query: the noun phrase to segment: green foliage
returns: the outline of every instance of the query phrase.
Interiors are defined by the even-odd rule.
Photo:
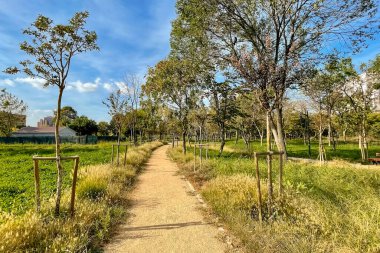
[[[369,133],[375,138],[380,138],[380,113],[372,113],[368,115],[368,117]]]
[[[31,40],[20,43],[20,49],[25,52],[33,58],[32,60],[26,60],[19,62],[22,68],[12,67],[6,69],[5,72],[11,74],[22,72],[34,78],[42,78],[45,82],[45,86],[56,85],[64,90],[66,83],[66,79],[69,72],[71,60],[73,56],[87,51],[98,50],[96,42],[97,36],[95,32],[86,30],[84,26],[89,15],[89,12],[78,12],[69,20],[69,24],[65,25],[60,24],[54,25],[53,20],[42,15],[38,16],[31,26],[23,31],[24,34],[30,36]]]
[[[12,132],[16,127],[20,127],[19,123],[20,119],[27,109],[27,105],[21,100],[4,89],[0,90],[0,136],[10,136]]]
[[[61,109],[61,125],[64,126],[70,126],[68,125],[74,121],[72,120],[74,120],[78,117],[77,112],[73,107],[69,106],[63,106]],[[57,112],[55,110],[54,112],[54,123],[56,120],[56,116]]]
[[[98,131],[98,127],[96,122],[93,120],[92,120],[85,116],[81,116],[76,118],[67,126],[76,131],[79,135],[90,135],[94,134]]]
[[[111,127],[109,123],[104,121],[102,121],[98,123],[98,130],[97,134],[100,136],[106,136],[110,135],[111,131]]]

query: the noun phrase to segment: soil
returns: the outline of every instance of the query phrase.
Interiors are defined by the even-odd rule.
[[[130,214],[125,224],[121,226],[118,232],[108,245],[105,246],[104,251],[109,253],[118,252],[138,253],[147,252],[179,252],[197,252],[202,253],[206,252],[210,253],[225,252],[227,248],[225,243],[220,240],[221,234],[217,227],[207,222],[202,215],[202,204],[196,197],[191,186],[178,173],[178,166],[168,158],[166,152],[169,146],[167,145],[157,149],[149,160],[144,171],[139,177],[139,181],[131,196],[132,205],[130,210]]]

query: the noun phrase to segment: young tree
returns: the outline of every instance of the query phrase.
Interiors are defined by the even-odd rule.
[[[21,72],[33,78],[42,78],[45,82],[44,86],[58,86],[57,112],[55,126],[55,136],[57,164],[58,175],[55,214],[59,216],[60,210],[60,204],[62,188],[63,172],[60,157],[61,155],[59,129],[61,117],[61,104],[63,92],[65,88],[72,61],[74,56],[85,52],[99,49],[96,43],[97,35],[94,31],[89,31],[85,29],[86,20],[89,16],[89,12],[77,12],[69,21],[66,25],[60,24],[54,25],[53,20],[40,14],[30,27],[22,32],[32,38],[28,41],[24,41],[19,48],[33,58],[19,62],[22,68],[14,67],[7,68],[5,72],[11,74],[15,74]]]
[[[328,144],[330,147],[333,142],[335,150],[335,141],[333,132],[332,117],[338,104],[341,106],[346,101],[344,97],[343,87],[354,77],[357,75],[350,58],[336,59],[338,58],[332,56],[321,71],[314,76],[312,81],[306,82],[302,87],[306,95],[310,97],[314,102],[318,104],[318,109],[321,116],[324,111],[327,116],[328,138]],[[322,133],[323,117],[320,117],[320,145],[322,145]]]
[[[175,113],[181,124],[183,148],[183,153],[186,154],[186,139],[189,123],[188,117],[190,110],[194,108],[196,99],[197,87],[195,77],[196,68],[191,61],[174,57],[170,57],[161,61],[153,68],[149,68],[146,83],[143,88],[145,93],[168,103],[168,105]]]
[[[108,113],[112,118],[112,122],[115,127],[115,128],[117,135],[117,143],[120,144],[120,140],[122,132],[123,127],[125,123],[125,119],[127,111],[127,100],[120,90],[117,90],[109,95],[109,96],[103,103],[108,109]]]
[[[18,122],[20,121],[20,117],[26,112],[27,106],[24,102],[4,89],[0,90],[0,135],[6,136],[10,136],[14,128],[18,127]]]
[[[140,103],[141,87],[142,81],[137,75],[133,75],[127,74],[124,78],[123,87],[121,91],[126,97],[127,105],[126,103],[127,109],[127,115],[126,122],[129,127],[131,140],[133,140],[134,145],[137,145],[137,134],[136,127],[138,123],[137,121],[138,117],[138,108],[140,107]]]
[[[348,99],[351,110],[350,115],[359,136],[359,145],[361,153],[361,157],[363,162],[367,161],[368,157],[368,115],[371,113],[373,105],[373,94],[374,88],[371,82],[367,82],[366,78],[365,73],[358,76],[353,77],[351,81],[345,84],[344,91]]]
[[[221,156],[224,148],[226,131],[228,123],[232,123],[234,117],[238,115],[239,111],[236,101],[236,91],[230,83],[226,82],[219,83],[212,80],[209,85],[209,90],[208,94],[210,98],[211,103],[210,104],[211,109],[213,112],[211,117],[218,127],[219,137],[220,141],[219,156]]]

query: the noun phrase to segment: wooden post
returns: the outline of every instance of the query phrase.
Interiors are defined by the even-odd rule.
[[[40,198],[40,180],[39,173],[38,160],[34,159],[33,159],[34,163],[34,169],[35,187],[35,191],[36,205],[36,209],[38,213],[40,210],[41,205]]]
[[[124,169],[126,165],[127,151],[127,146],[125,146],[124,159]]]
[[[199,146],[200,150],[200,170],[202,167],[202,145]]]
[[[282,153],[280,153],[279,158],[279,192],[280,200],[282,199],[283,191],[282,179],[283,173],[283,158],[284,154]]]
[[[208,161],[208,156],[209,146],[207,143],[206,148],[206,158]]]
[[[117,148],[117,166],[119,166],[119,154],[120,146],[118,143]]]
[[[74,217],[75,209],[75,199],[76,187],[77,177],[79,162],[79,158],[78,156],[75,160],[74,167],[73,180],[72,185],[71,200],[70,207],[70,211],[71,217]]]
[[[261,193],[260,178],[259,168],[258,157],[255,151],[254,156],[254,158],[256,166],[256,178],[257,186],[258,204],[258,210],[259,220],[261,224],[262,222],[262,197]]]
[[[267,163],[268,169],[267,167],[268,179],[268,212],[269,218],[271,215],[271,208],[273,192],[272,185],[272,157],[271,153],[268,153],[267,158]]]
[[[194,143],[194,173],[196,170],[196,143]]]
[[[113,165],[114,155],[114,144],[112,144],[112,152],[111,161],[111,165]]]

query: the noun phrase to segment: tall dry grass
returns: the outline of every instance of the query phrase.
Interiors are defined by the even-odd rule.
[[[211,159],[203,162],[202,168],[197,167],[197,171],[193,173],[193,157],[191,153],[183,157],[179,149],[172,149],[169,153],[182,169],[184,174],[190,177],[198,183],[202,194],[211,207],[213,211],[240,240],[248,252],[357,252],[380,252],[380,170],[358,168],[346,162],[337,162],[321,166],[309,163],[287,162],[284,171],[285,194],[282,202],[277,198],[274,204],[274,216],[267,218],[263,224],[259,224],[256,213],[257,205],[256,180],[253,160],[234,155]],[[266,202],[266,171],[265,160],[260,161],[261,183],[264,194],[264,202]],[[276,185],[278,161],[273,161],[273,173]]]
[[[128,190],[133,183],[137,174],[154,149],[162,144],[154,141],[135,148],[129,148],[126,168],[120,167],[112,167],[107,164],[86,167],[81,169],[80,177],[78,183],[76,209],[75,217],[69,218],[69,191],[65,192],[62,204],[62,215],[56,219],[53,214],[53,200],[44,204],[40,213],[30,210],[23,215],[19,216],[5,213],[0,215],[0,252],[82,252],[97,251],[102,243],[109,238],[112,228],[122,220],[126,213],[127,195]]]

